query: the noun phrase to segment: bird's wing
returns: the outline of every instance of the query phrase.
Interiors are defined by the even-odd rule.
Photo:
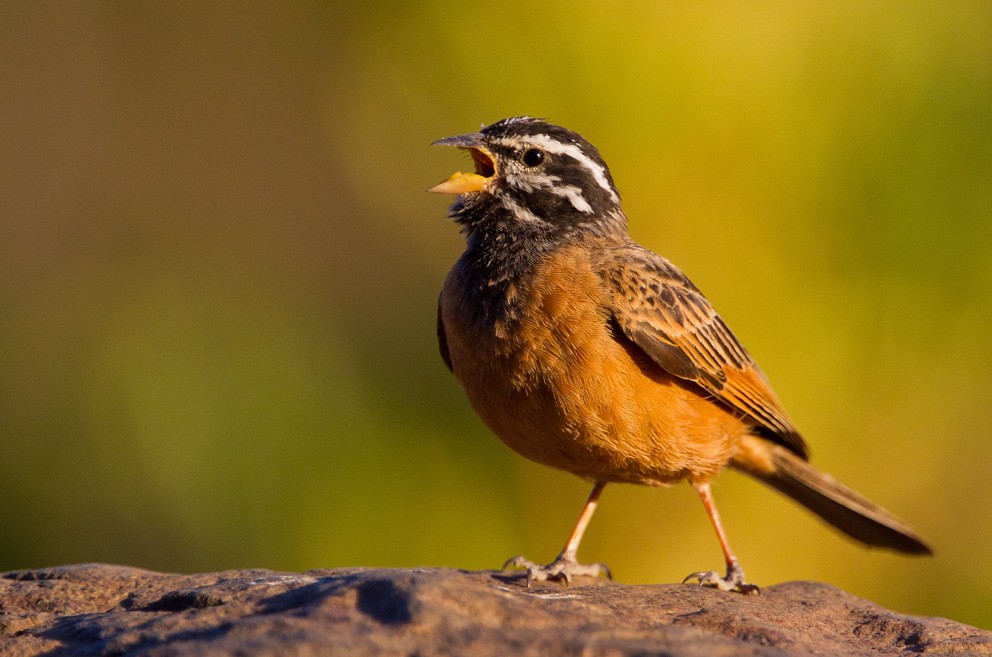
[[[443,322],[440,303],[439,301],[437,313],[437,322],[436,327],[440,353],[443,361],[448,369],[453,372],[453,367],[447,342],[447,339]]]
[[[601,265],[601,274],[611,294],[610,307],[613,318],[624,334],[658,365],[674,376],[695,383],[732,409],[750,418],[764,435],[804,458],[808,455],[805,442],[784,410],[761,370],[702,294],[676,266],[657,255],[634,244],[612,251]]]

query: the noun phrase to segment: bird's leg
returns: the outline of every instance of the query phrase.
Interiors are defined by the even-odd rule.
[[[503,566],[503,570],[514,567],[527,569],[528,588],[534,581],[563,580],[570,585],[573,578],[579,576],[597,577],[604,574],[612,580],[612,575],[608,567],[601,563],[582,564],[577,561],[576,554],[586,528],[596,508],[599,497],[606,484],[601,482],[596,482],[588,498],[565,546],[555,560],[547,565],[538,565],[521,556],[512,557]]]
[[[715,571],[703,571],[691,573],[684,579],[683,583],[693,579],[698,580],[700,586],[708,586],[727,591],[734,591],[746,594],[757,594],[761,591],[756,585],[745,583],[744,578],[744,572],[730,546],[723,527],[708,483],[693,484],[701,499],[713,526],[723,551],[727,567],[726,577],[722,577]]]

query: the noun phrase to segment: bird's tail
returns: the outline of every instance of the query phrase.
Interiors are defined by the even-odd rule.
[[[739,452],[731,461],[731,466],[751,475],[790,497],[815,513],[827,522],[853,538],[871,546],[877,546],[911,554],[932,554],[932,550],[915,530],[903,521],[828,475],[817,470],[785,448],[756,436],[747,436],[741,444]]]

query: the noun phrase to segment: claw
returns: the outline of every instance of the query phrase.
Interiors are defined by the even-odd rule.
[[[738,565],[730,565],[726,577],[721,577],[717,571],[700,571],[692,573],[685,577],[682,583],[686,583],[692,580],[698,580],[698,585],[715,588],[724,591],[731,591],[749,595],[756,595],[760,593],[759,586],[744,582],[744,571]]]
[[[507,560],[503,567],[504,571],[513,568],[524,568],[527,572],[527,584],[529,589],[533,582],[556,581],[564,581],[566,585],[571,585],[574,577],[587,577],[598,578],[601,574],[612,580],[612,573],[606,565],[601,563],[581,564],[573,558],[561,555],[549,565],[540,565],[533,562],[520,555]]]

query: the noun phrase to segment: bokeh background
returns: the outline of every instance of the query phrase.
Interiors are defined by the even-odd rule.
[[[515,553],[550,561],[562,544],[588,491],[587,482],[526,462],[502,446],[476,419],[436,353],[436,292],[463,242],[444,212],[449,200],[423,191],[466,163],[463,155],[428,143],[510,115],[541,115],[581,132],[602,150],[623,193],[634,237],[684,267],[756,356],[812,445],[814,462],[910,520],[934,542],[936,558],[914,559],[862,549],[761,485],[729,472],[714,489],[732,540],[752,580],[764,584],[793,579],[821,579],[896,609],[992,627],[992,448],[992,6],[986,2],[572,2],[433,3],[2,3],[0,23],[0,570],[96,560],[178,572],[254,566],[290,570],[339,566],[443,566],[493,569]],[[720,552],[701,506],[688,485],[663,490],[610,486],[579,556],[609,563],[623,582],[673,582],[692,570],[721,567]]]

